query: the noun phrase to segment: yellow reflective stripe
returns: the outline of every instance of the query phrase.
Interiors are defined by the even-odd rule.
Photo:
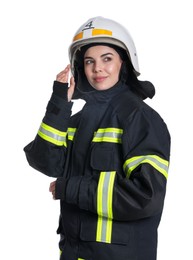
[[[59,131],[59,130],[52,127],[44,123],[42,123],[39,129],[38,134],[41,138],[58,146],[63,146],[67,147],[67,133],[68,135],[68,140],[69,140],[73,141],[74,139],[75,134],[77,129],[75,128],[68,128],[66,132]]]
[[[108,217],[111,219],[113,219],[113,212],[112,208],[113,202],[113,191],[115,176],[116,172],[114,171],[115,172],[110,172],[109,186],[108,189],[108,199],[107,203],[108,207]]]
[[[104,29],[93,29],[92,32],[92,36],[101,35],[105,35],[112,36],[112,31]]]
[[[68,128],[67,132],[68,134],[68,140],[69,140],[73,141],[74,137],[75,134],[77,129],[75,128]]]
[[[101,242],[102,238],[102,228],[104,229],[105,223],[104,222],[106,219],[103,220],[103,192],[105,176],[105,172],[101,172],[100,175],[98,186],[97,195],[97,212],[99,217],[98,218],[97,228],[96,241]]]
[[[92,35],[91,33],[92,36],[104,35],[111,36],[113,35],[112,31],[104,29],[92,29],[91,31]],[[84,35],[84,31],[81,32],[74,36],[73,41],[73,42],[79,40],[83,39]]]
[[[78,34],[74,36],[73,41],[79,40],[83,38],[83,32],[79,33]]]
[[[109,219],[107,223],[107,230],[106,235],[107,233],[106,238],[107,242],[111,243],[112,232],[112,228],[113,220],[112,222],[113,216],[113,211],[112,207],[113,203],[113,191],[115,176],[115,172],[114,172],[110,174],[112,175],[111,176],[109,182],[108,200],[107,204],[108,206],[108,217]]]
[[[99,242],[111,243],[112,231],[113,211],[112,207],[113,201],[113,190],[115,177],[116,171],[111,171],[113,172],[101,172],[100,175],[97,192],[97,206],[98,220],[97,224],[96,241]]]
[[[103,189],[105,176],[105,172],[101,172],[100,175],[98,186],[97,195],[97,211],[98,215],[103,215],[103,206],[102,208],[103,204]]]
[[[95,133],[94,137],[92,141],[95,142],[105,142],[120,143],[122,142],[121,137],[122,139],[123,129],[115,128],[102,128],[98,129]]]
[[[67,133],[65,132],[59,131],[59,130],[52,127],[44,123],[42,123],[39,129],[38,134],[41,138],[58,146],[66,146],[66,137]]]
[[[133,170],[135,170],[140,164],[147,163],[154,167],[157,170],[164,175],[166,179],[168,178],[168,174],[169,162],[156,155],[147,155],[143,156],[136,156],[131,158],[127,160],[126,161],[123,166],[125,172],[128,178],[131,174]]]
[[[84,260],[86,259],[80,258],[77,259],[80,260]]]

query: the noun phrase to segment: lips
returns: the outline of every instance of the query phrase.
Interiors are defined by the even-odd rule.
[[[93,79],[95,80],[94,81],[98,83],[102,82],[107,78],[105,77],[97,77]]]

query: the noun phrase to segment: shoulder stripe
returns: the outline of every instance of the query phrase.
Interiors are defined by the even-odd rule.
[[[135,170],[138,166],[142,164],[147,163],[154,167],[157,170],[164,175],[166,179],[168,178],[168,174],[169,162],[156,155],[146,155],[142,156],[136,156],[126,160],[123,166],[125,172],[128,178],[131,174],[133,170]]]

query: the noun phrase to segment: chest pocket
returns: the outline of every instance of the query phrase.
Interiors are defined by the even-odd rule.
[[[115,160],[114,149],[112,145],[113,144],[96,143],[98,144],[94,144],[92,150],[91,155],[91,159],[90,163],[92,168],[95,170],[104,171],[108,171],[115,170]]]
[[[122,145],[122,141],[123,129],[119,128],[99,128],[95,133],[95,134],[92,141],[92,146],[90,163],[91,167],[95,170],[104,171],[119,171],[122,167],[122,151],[121,149]]]

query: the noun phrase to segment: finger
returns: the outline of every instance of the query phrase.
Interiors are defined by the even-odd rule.
[[[59,73],[58,72],[58,76],[62,76],[60,75],[67,73],[70,69],[70,65],[67,65],[66,68]]]
[[[68,100],[69,102],[72,98],[74,92],[75,86],[75,81],[73,75],[70,79],[70,86],[68,90]]]
[[[64,73],[62,72],[67,72],[70,68],[70,64],[69,64],[65,67],[66,68],[62,70],[59,74]]]
[[[67,71],[65,71],[63,72],[58,75],[57,74],[56,80],[63,83],[68,83],[69,76],[69,72]]]
[[[54,200],[55,198],[55,190],[56,189],[52,190],[52,196]]]
[[[55,185],[56,181],[52,182],[51,182],[49,187],[49,191],[52,192],[54,189],[55,191]]]
[[[66,65],[68,66],[62,71],[58,74],[57,73],[56,80],[63,83],[68,83],[70,69],[70,65]]]

